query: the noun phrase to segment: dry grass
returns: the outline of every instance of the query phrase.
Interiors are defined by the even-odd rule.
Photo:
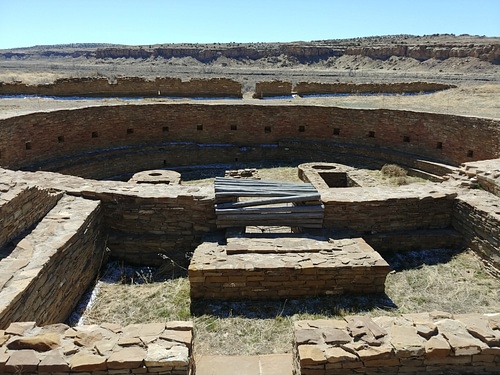
[[[387,258],[396,270],[389,274],[386,283],[386,296],[332,296],[299,300],[273,301],[213,302],[191,303],[189,296],[189,280],[181,278],[154,283],[145,283],[140,285],[99,283],[97,299],[92,307],[84,313],[84,323],[115,322],[124,325],[134,323],[192,319],[195,324],[196,341],[195,352],[202,355],[248,355],[289,352],[291,348],[293,322],[297,320],[338,317],[346,314],[397,315],[404,313],[438,310],[456,313],[487,312],[500,311],[500,281],[485,272],[479,259],[471,251],[455,255],[445,251],[412,252]]]

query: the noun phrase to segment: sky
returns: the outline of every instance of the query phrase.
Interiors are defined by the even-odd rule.
[[[0,49],[44,45],[75,43],[108,43],[138,45],[173,43],[286,42],[401,34],[426,35],[441,33],[500,36],[500,0],[0,0]]]

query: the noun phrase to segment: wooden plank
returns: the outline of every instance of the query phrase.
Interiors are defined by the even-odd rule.
[[[221,185],[231,185],[240,186],[244,185],[249,186],[309,186],[313,186],[311,183],[275,181],[269,180],[262,180],[240,179],[226,178],[220,177],[216,177],[214,182],[216,186]]]
[[[318,219],[323,220],[323,213],[306,213],[294,216],[288,213],[278,213],[258,214],[251,213],[247,214],[238,214],[218,215],[216,220],[239,221],[240,220],[250,222],[263,222],[283,219],[297,221],[306,221],[309,219]]]
[[[290,203],[308,201],[320,201],[320,194],[319,194],[307,195],[295,196],[281,197],[277,197],[266,199],[253,200],[245,201],[230,203],[217,203],[215,208],[231,208],[246,207],[264,205],[270,204],[285,203]]]
[[[287,226],[294,227],[313,228],[317,228],[321,229],[323,226],[323,222],[306,222],[300,223],[290,222],[286,222],[277,222],[265,224],[257,224],[260,226]],[[243,222],[239,223],[229,222],[221,222],[216,224],[218,228],[246,227],[247,226],[257,226],[253,223],[247,223]]]
[[[215,210],[216,214],[236,213],[259,212],[286,212],[293,213],[316,212],[324,212],[324,206],[320,205],[314,206],[293,206],[271,207],[257,207],[229,208],[217,209]]]

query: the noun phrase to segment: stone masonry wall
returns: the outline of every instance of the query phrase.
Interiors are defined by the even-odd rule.
[[[360,238],[339,239],[321,242],[309,246],[301,245],[306,239],[290,239],[278,237],[279,250],[271,251],[273,246],[265,245],[259,241],[253,246],[251,237],[240,242],[233,249],[236,253],[231,252],[231,244],[223,245],[209,241],[202,243],[196,250],[189,266],[190,295],[192,299],[238,300],[245,299],[269,299],[300,298],[323,295],[371,293],[383,293],[385,289],[385,281],[390,268],[383,258]],[[255,251],[248,251],[248,247],[255,247]]]
[[[149,97],[153,96],[192,97],[242,97],[241,84],[235,81],[223,78],[205,79],[192,79],[184,82],[179,78],[162,77],[151,80],[135,77],[127,77],[117,78],[115,82],[110,83],[107,78],[72,78],[58,79],[53,84],[30,85],[19,83],[0,83],[0,95],[21,95],[64,96],[91,96],[95,97],[124,96],[142,96]]]
[[[129,262],[147,265],[159,265],[165,262],[158,254],[162,254],[187,269],[188,260],[185,255],[192,252],[201,241],[202,236],[207,232],[215,229],[214,190],[212,185],[196,186],[185,185],[142,184],[114,181],[98,181],[48,172],[20,172],[4,170],[3,181],[16,181],[29,184],[36,178],[37,185],[43,188],[56,190],[95,201],[100,201],[103,219],[102,229],[107,241],[107,246],[111,251],[110,255]]]
[[[342,229],[353,230],[362,234],[371,234],[379,232],[389,232],[410,230],[441,229],[450,227],[451,223],[453,206],[456,193],[442,188],[437,191],[436,186],[428,187],[420,186],[416,189],[411,187],[388,191],[380,188],[349,188],[337,189],[333,192],[329,191],[321,192],[325,208],[324,227],[335,230]]]
[[[265,97],[288,96],[292,96],[292,83],[283,81],[265,81],[261,82],[257,82],[255,87],[255,91],[253,95],[253,98],[261,99]]]
[[[95,278],[104,258],[104,245],[101,234],[101,218],[100,203],[75,197],[65,196],[58,203],[37,225],[30,233],[20,240],[10,254],[0,261],[0,328],[5,328],[13,321],[35,321],[41,325],[64,321],[69,315],[83,293]]]
[[[55,205],[60,197],[60,194],[54,193],[34,187],[29,187],[25,185],[13,182],[4,185],[0,183],[0,249],[11,240],[18,235],[35,224]]]
[[[313,320],[296,322],[294,329],[294,373],[298,375],[371,374],[406,374],[410,375],[429,374],[497,374],[500,367],[500,314],[481,314],[453,315],[440,312],[409,314],[398,317],[383,316],[374,318],[363,316],[348,316],[340,320]]]
[[[479,189],[477,190],[472,190],[467,194],[461,194],[458,198],[453,208],[453,218],[452,222],[455,229],[461,233],[465,239],[467,246],[474,250],[477,254],[481,256],[485,263],[491,264],[494,268],[490,269],[495,272],[500,274],[500,198]]]
[[[398,151],[414,155],[415,159],[428,158],[457,165],[468,160],[492,159],[500,156],[500,127],[498,121],[486,119],[404,111],[343,109],[332,107],[275,105],[169,104],[142,105],[132,104],[124,106],[98,107],[33,114],[0,120],[0,166],[17,169],[28,167],[35,170],[54,161],[86,153],[90,155],[102,153],[101,163],[107,163],[105,152],[129,152],[128,157],[133,159],[133,154],[140,156],[141,147],[156,145],[168,152],[168,146],[161,145],[166,142],[180,143],[187,142],[203,145],[210,144],[230,144],[242,147],[277,144],[282,141],[292,139],[312,143],[308,153],[315,153],[314,142],[324,143],[329,141],[339,145],[354,146],[362,152],[363,147]],[[169,157],[160,157],[161,163]]]
[[[13,322],[4,330],[0,330],[0,373],[59,374],[86,374],[91,375],[124,374],[141,374],[190,375],[194,368],[192,359],[193,329],[192,322],[173,321],[165,323],[133,324],[126,326],[110,323],[103,323],[99,325],[84,325],[71,328],[64,324],[38,326],[33,322]]]
[[[432,92],[452,88],[456,86],[437,83],[419,82],[397,83],[362,84],[342,83],[326,83],[304,82],[299,82],[294,86],[293,91],[300,95],[329,94],[364,93],[400,93],[398,94],[409,93]]]

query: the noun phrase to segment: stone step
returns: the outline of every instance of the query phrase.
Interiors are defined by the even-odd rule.
[[[304,234],[293,236],[276,233],[273,238],[258,236],[254,238],[249,234],[237,239],[228,237],[226,244],[223,238],[208,240],[201,244],[195,251],[188,270],[192,299],[200,298],[224,300],[296,298],[349,293],[384,293],[385,280],[390,268],[386,261],[361,238],[322,239]]]
[[[195,375],[292,375],[292,354],[272,354],[268,355],[248,356],[199,356],[195,358],[196,368]]]

